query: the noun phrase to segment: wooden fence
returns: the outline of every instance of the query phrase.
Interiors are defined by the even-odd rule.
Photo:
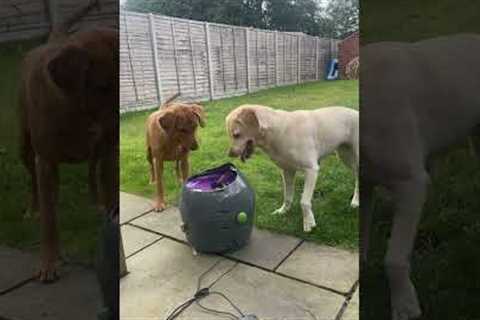
[[[0,11],[0,43],[9,41],[25,39],[46,35],[49,31],[53,21],[62,20],[78,9],[87,4],[89,0],[1,0]],[[99,0],[100,4],[100,10],[95,8],[84,18],[79,23],[75,25],[75,29],[84,29],[99,25],[118,28],[118,17],[119,11],[118,0]]]
[[[181,93],[181,100],[190,101],[211,100],[243,94],[266,88],[317,80],[325,78],[326,66],[330,59],[337,56],[338,40],[309,36],[302,33],[281,32],[175,18],[161,15],[138,13],[120,10],[120,111],[125,112],[152,108],[177,92]]]

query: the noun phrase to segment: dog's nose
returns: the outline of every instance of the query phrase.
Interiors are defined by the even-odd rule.
[[[195,141],[194,141],[190,148],[193,152],[194,151],[198,149],[199,147],[198,143]]]

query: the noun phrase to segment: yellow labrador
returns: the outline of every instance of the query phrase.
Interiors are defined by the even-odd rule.
[[[343,107],[329,107],[308,111],[301,110],[289,112],[259,105],[242,105],[231,112],[226,119],[226,129],[231,140],[230,157],[240,157],[243,162],[251,156],[256,146],[260,147],[282,171],[284,196],[283,205],[272,214],[284,214],[290,209],[294,195],[294,182],[296,171],[301,170],[305,171],[305,183],[301,200],[304,232],[310,232],[316,225],[311,206],[311,200],[317,180],[320,160],[335,151],[346,165],[352,169],[356,180],[355,189],[351,204],[354,208],[359,205],[358,182],[359,147],[359,117],[357,111]]]

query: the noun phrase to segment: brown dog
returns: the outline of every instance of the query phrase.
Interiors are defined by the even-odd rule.
[[[100,29],[78,32],[67,36],[68,28],[94,5],[90,4],[75,14],[63,25],[54,27],[47,44],[34,49],[27,54],[23,62],[19,98],[22,139],[21,143],[22,159],[32,178],[32,211],[39,209],[42,230],[41,243],[41,265],[38,276],[41,281],[53,281],[56,277],[56,262],[58,258],[59,250],[56,220],[56,205],[58,193],[58,163],[90,162],[90,189],[96,193],[96,168],[99,163],[100,173],[98,178],[101,188],[100,196],[103,205],[108,209],[118,201],[118,98],[119,94],[118,81],[118,32],[110,29]]]
[[[183,184],[188,177],[189,173],[189,163],[188,158],[190,151],[198,149],[198,143],[195,135],[198,126],[204,127],[204,111],[202,106],[198,104],[175,103],[169,104],[177,95],[171,98],[156,111],[149,116],[146,122],[147,159],[150,165],[151,175],[151,183],[156,183],[157,189],[157,194],[154,206],[155,211],[160,211],[166,208],[164,193],[164,188],[162,179],[163,175],[163,161],[176,161],[176,169],[177,179]]]

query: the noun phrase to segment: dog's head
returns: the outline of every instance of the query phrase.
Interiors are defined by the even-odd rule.
[[[118,67],[119,63],[118,54],[118,31],[106,29],[95,30],[76,33],[64,41],[58,44],[54,44],[55,48],[48,57],[46,64],[46,71],[52,85],[58,89],[66,100],[66,105],[71,108],[70,112],[83,114],[89,117],[97,119],[102,118],[106,119],[118,110],[119,87],[118,82],[119,72]],[[109,121],[115,121],[111,117]]]
[[[254,108],[241,106],[231,112],[226,118],[226,128],[231,142],[231,146],[229,152],[229,157],[239,157],[243,161],[251,157],[254,151],[257,141],[261,134],[260,123]]]
[[[169,139],[177,148],[177,154],[183,154],[187,153],[191,150],[197,150],[199,146],[195,134],[198,127],[199,126],[203,127],[205,125],[204,118],[204,110],[202,106],[198,104],[174,104],[167,107],[162,115],[157,119],[160,126],[166,133]]]

